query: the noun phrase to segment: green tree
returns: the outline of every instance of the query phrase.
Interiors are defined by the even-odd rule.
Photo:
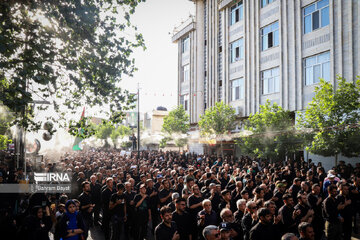
[[[114,127],[111,123],[107,122],[102,124],[101,124],[97,126],[96,131],[96,132],[95,136],[99,139],[101,139],[105,141],[104,147],[106,148],[110,147],[110,146],[107,140],[110,136],[114,129]]]
[[[29,130],[36,130],[41,127],[41,123],[33,121],[32,112],[24,110],[35,99],[52,99],[53,108],[58,113],[57,117],[49,116],[54,122],[65,122],[65,112],[74,112],[81,106],[97,107],[108,114],[111,122],[118,123],[124,115],[122,111],[129,109],[134,100],[134,95],[119,87],[119,82],[124,75],[132,76],[136,69],[131,55],[135,47],[145,47],[142,35],[138,33],[136,27],[131,24],[130,17],[139,3],[146,0],[96,0],[90,1],[68,0],[59,0],[23,1],[0,1],[0,101],[17,115],[15,122]],[[39,105],[38,109],[43,110],[48,107]]]
[[[166,136],[161,139],[159,144],[159,148],[165,148],[167,146],[167,142],[173,139],[171,138]]]
[[[360,130],[359,126],[360,120],[360,79],[359,75],[354,83],[348,82],[343,78],[339,76],[336,81],[337,85],[336,91],[332,84],[321,79],[319,84],[315,89],[315,96],[306,108],[304,112],[299,115],[298,122],[298,127],[304,130],[306,134],[306,149],[312,153],[324,156],[335,156],[335,164],[337,165],[338,153],[348,157],[360,156]]]
[[[189,122],[189,116],[182,105],[180,105],[168,113],[170,114],[164,118],[163,126],[162,127],[162,131],[168,135],[167,137],[163,138],[164,142],[160,145],[165,145],[166,147],[166,142],[172,139],[175,139],[175,145],[180,148],[185,146],[187,144],[188,140],[185,136],[185,138],[182,136],[188,132],[190,127]]]
[[[12,142],[11,138],[10,125],[14,118],[12,114],[8,112],[8,108],[0,105],[0,150],[3,150],[7,148],[7,144]]]
[[[174,133],[180,134],[184,134],[188,132],[190,127],[189,124],[189,116],[182,105],[180,105],[176,107],[176,108],[169,112],[169,115],[164,117],[164,123],[163,121],[162,131],[170,135]]]
[[[129,127],[122,125],[121,125],[114,128],[113,129],[110,135],[110,137],[114,145],[115,150],[116,148],[117,140],[119,137],[124,138],[122,137],[129,136],[131,133],[131,129]]]
[[[242,152],[256,157],[269,159],[272,160],[278,160],[283,159],[286,155],[289,156],[302,148],[302,139],[296,132],[293,113],[284,109],[276,103],[272,104],[267,100],[265,104],[260,106],[260,111],[254,114],[250,114],[249,118],[244,123],[245,134],[237,142]]]
[[[201,120],[199,122],[200,131],[201,135],[206,136],[213,136],[217,138],[221,137],[227,134],[234,129],[236,124],[236,120],[235,109],[221,101],[216,103],[215,106],[210,108],[205,111],[205,114],[200,116]],[[223,144],[221,139],[221,152],[223,157]]]

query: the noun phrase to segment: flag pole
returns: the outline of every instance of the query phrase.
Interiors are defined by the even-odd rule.
[[[139,100],[140,95],[139,94],[139,84],[138,82],[137,95],[137,109],[138,113],[137,126],[138,133],[137,134],[138,136],[137,141],[138,139],[137,146],[137,158],[139,161],[140,157],[140,113],[139,108],[140,110],[139,105],[140,101]]]

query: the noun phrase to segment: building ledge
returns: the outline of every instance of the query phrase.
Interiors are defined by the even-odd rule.
[[[185,35],[194,30],[195,30],[195,21],[193,16],[191,16],[187,21],[183,23],[178,27],[177,26],[174,30],[174,33],[172,38],[172,42],[176,42]]]

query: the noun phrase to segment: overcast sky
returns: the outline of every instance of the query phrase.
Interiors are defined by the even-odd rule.
[[[177,44],[172,43],[171,39],[174,27],[180,25],[182,21],[186,21],[189,17],[190,13],[194,14],[195,5],[192,1],[186,0],[148,0],[144,3],[140,3],[132,17],[132,21],[143,35],[147,49],[145,51],[138,49],[134,54],[136,67],[139,69],[135,74],[133,78],[128,78],[123,80],[121,86],[136,93],[137,83],[140,82],[140,112],[146,112],[151,111],[158,106],[162,106],[167,107],[170,111],[177,103],[177,77],[178,51]]]

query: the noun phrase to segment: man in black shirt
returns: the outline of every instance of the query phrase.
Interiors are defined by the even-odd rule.
[[[254,201],[250,201],[246,203],[247,212],[243,217],[241,223],[244,235],[244,240],[249,240],[249,234],[252,227],[255,226],[258,221],[257,212],[257,207],[255,202]]]
[[[341,224],[344,220],[343,219],[339,214],[339,212],[338,207],[339,203],[336,199],[337,193],[337,187],[333,185],[329,185],[327,191],[328,189],[329,196],[324,200],[323,205],[323,215],[326,221],[325,224],[325,234],[328,240],[336,240],[341,239]]]
[[[302,212],[299,210],[294,211],[294,202],[292,197],[290,194],[286,194],[284,195],[283,196],[284,206],[282,206],[279,210],[279,215],[283,216],[282,217],[282,223],[284,227],[284,233],[289,233],[287,232],[295,233],[296,235],[297,231],[296,222],[295,220],[297,216]]]
[[[127,218],[126,208],[125,195],[123,194],[125,187],[122,183],[118,183],[116,187],[117,187],[118,192],[113,194],[112,195],[109,204],[109,208],[112,212],[111,235],[111,240],[116,240],[120,239],[122,227],[124,222],[126,222]]]
[[[197,228],[196,221],[198,212],[202,210],[202,203],[203,199],[199,188],[196,184],[192,186],[192,191],[193,193],[188,197],[187,202],[187,207],[189,208],[189,212],[192,220],[192,233],[193,239],[196,239],[197,235]]]
[[[173,213],[172,218],[173,220],[176,224],[178,228],[178,232],[180,236],[180,240],[189,240],[191,236],[191,219],[189,213],[185,212],[186,206],[186,200],[183,198],[178,198],[175,205],[176,209]]]
[[[145,184],[141,184],[143,185],[140,185],[140,194],[137,194],[134,199],[135,206],[136,210],[136,223],[135,227],[136,231],[136,235],[135,240],[142,240],[146,237],[147,229],[148,222],[151,221],[151,216],[150,201],[148,196],[146,193],[146,188]]]
[[[126,190],[124,194],[126,203],[127,215],[127,220],[124,225],[125,238],[130,240],[130,235],[132,239],[132,237],[135,236],[134,230],[135,218],[135,205],[134,200],[136,193],[137,192],[132,191],[132,187],[130,182],[126,182],[125,184],[125,188]]]
[[[315,234],[315,238],[316,240],[320,240],[322,238],[324,227],[324,220],[322,216],[322,205],[321,207],[322,202],[322,198],[320,195],[320,190],[321,192],[320,185],[318,184],[313,184],[311,193],[308,196],[308,202],[311,208],[314,212],[314,214],[312,224],[314,228]]]
[[[267,208],[263,208],[259,209],[257,214],[259,219],[259,222],[251,229],[250,234],[250,240],[262,240],[264,239],[275,240],[277,239],[277,235],[273,225],[272,224],[272,216],[270,212]]]
[[[99,215],[101,207],[101,185],[96,182],[96,176],[94,175],[93,174],[90,178],[91,184],[90,182],[90,186],[91,192],[90,190],[91,196],[92,205],[93,204],[95,205],[93,210],[94,214],[94,225],[97,226],[99,225]]]
[[[340,193],[341,194],[337,195],[336,199],[340,205],[340,216],[345,220],[342,224],[342,231],[344,234],[344,240],[349,240],[351,239],[352,227],[352,218],[353,212],[352,214],[353,208],[352,210],[351,200],[349,197],[349,185],[346,183],[341,183],[339,186]]]
[[[306,222],[303,222],[299,224],[298,228],[300,236],[299,240],[313,240],[315,239],[315,235],[314,230],[311,224]]]
[[[176,223],[172,221],[172,215],[171,210],[169,207],[165,206],[161,208],[160,213],[160,214],[162,221],[156,228],[155,231],[155,240],[179,240],[180,236],[178,232],[177,233],[177,228]]]
[[[171,201],[172,192],[170,188],[170,184],[168,180],[166,179],[165,178],[162,182],[163,188],[159,193],[160,205],[161,207],[166,205],[170,203]]]
[[[103,207],[102,205],[103,210],[103,214],[102,225],[105,237],[105,239],[109,239],[110,237],[110,230],[109,226],[111,218],[111,213],[109,209],[109,205],[110,199],[113,193],[115,193],[113,190],[113,179],[109,177],[109,178],[106,179],[106,188],[103,190],[101,195],[102,201]]]
[[[92,212],[94,205],[92,204],[90,192],[90,184],[88,181],[84,181],[82,184],[82,189],[83,191],[78,198],[78,199],[80,203],[80,211],[82,215],[84,221],[85,229],[85,235],[84,233],[85,238],[87,237],[89,228],[92,224]]]
[[[310,208],[307,201],[307,197],[306,193],[298,193],[297,200],[298,198],[298,203],[294,208],[295,212],[296,210],[300,210],[300,214],[296,216],[295,222],[298,224],[302,222],[307,222],[311,223],[313,219],[313,217],[314,211],[311,209]]]
[[[159,223],[159,213],[158,209],[159,205],[159,198],[157,189],[154,186],[153,180],[151,179],[147,179],[146,182],[147,189],[146,193],[149,197],[150,206],[152,217],[151,215],[152,220],[152,224],[153,230],[152,228],[152,233],[154,233],[155,228]]]

